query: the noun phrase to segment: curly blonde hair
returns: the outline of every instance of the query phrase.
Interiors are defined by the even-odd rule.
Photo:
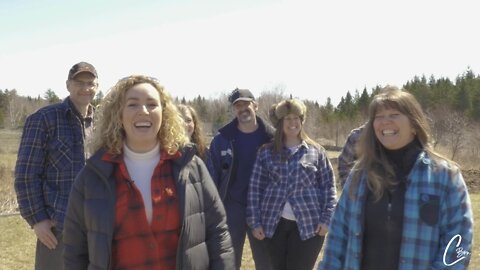
[[[138,84],[147,83],[152,85],[159,93],[162,110],[162,121],[158,136],[158,140],[160,144],[160,148],[170,154],[174,154],[189,141],[185,133],[185,128],[180,114],[169,93],[165,91],[164,87],[155,78],[142,75],[132,75],[118,81],[109,91],[100,104],[95,115],[96,118],[94,135],[90,146],[92,154],[100,149],[105,149],[108,153],[116,155],[122,153],[126,134],[122,126],[122,115],[126,102],[126,94],[129,89]]]

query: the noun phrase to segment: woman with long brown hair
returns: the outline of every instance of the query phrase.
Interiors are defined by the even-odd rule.
[[[330,227],[323,259],[318,269],[447,269],[466,269],[470,258],[473,227],[471,204],[466,186],[458,165],[442,156],[433,149],[430,129],[426,116],[414,96],[397,88],[382,92],[374,97],[369,107],[369,118],[358,144],[358,159],[348,178],[333,217]],[[458,248],[467,252],[458,255]]]
[[[265,145],[258,152],[248,191],[247,222],[252,231],[253,236],[257,239],[265,241],[273,269],[280,270],[311,270],[314,266],[316,260],[321,249],[336,202],[336,193],[332,166],[323,147],[310,138],[305,131],[304,126],[306,114],[306,106],[298,99],[288,99],[272,106],[269,112],[270,119],[276,130],[273,142]]]

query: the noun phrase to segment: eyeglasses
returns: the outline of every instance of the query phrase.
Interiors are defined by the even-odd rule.
[[[76,87],[87,88],[92,88],[97,86],[98,85],[97,82],[92,81],[88,82],[81,81],[73,79],[71,80]]]

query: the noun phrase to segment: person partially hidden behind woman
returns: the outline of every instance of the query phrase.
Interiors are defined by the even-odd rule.
[[[472,245],[473,225],[471,203],[465,182],[457,165],[434,151],[432,147],[432,139],[427,119],[416,99],[409,93],[398,88],[376,95],[369,106],[369,118],[359,142],[359,157],[348,178],[331,222],[323,258],[318,268],[323,270],[342,269],[467,269]]]
[[[234,259],[224,208],[211,178],[202,160],[196,156],[186,136],[183,121],[170,96],[155,78],[135,75],[120,80],[109,92],[100,105],[100,118],[97,123],[93,145],[94,154],[80,172],[74,183],[67,209],[64,234],[65,250],[64,256],[66,269],[233,269]]]
[[[203,132],[198,114],[194,108],[189,105],[179,104],[177,106],[185,123],[186,134],[189,138],[191,142],[195,144],[197,149],[197,155],[205,162],[207,162],[208,150],[204,132]]]

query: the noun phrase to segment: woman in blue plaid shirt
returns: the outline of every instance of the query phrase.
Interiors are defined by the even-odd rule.
[[[276,129],[273,142],[264,146],[259,150],[251,178],[248,195],[247,216],[247,222],[255,238],[265,241],[269,254],[273,269],[280,270],[286,269],[309,270],[313,268],[322,246],[335,205],[336,192],[332,167],[323,148],[307,136],[303,128],[306,112],[306,107],[300,100],[290,99],[281,102],[270,109],[270,119]]]
[[[401,269],[466,269],[470,258],[473,229],[473,221],[470,201],[466,186],[459,169],[455,163],[444,158],[433,150],[428,122],[419,104],[412,94],[395,88],[377,95],[372,100],[369,110],[369,119],[359,141],[359,157],[348,178],[332,219],[322,262],[318,269]]]

